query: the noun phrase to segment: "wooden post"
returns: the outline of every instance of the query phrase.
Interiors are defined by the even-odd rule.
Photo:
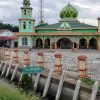
[[[87,71],[86,64],[87,56],[83,55],[79,56],[77,58],[79,62],[79,66],[78,64],[79,70],[78,68],[79,77],[80,79],[88,77],[87,76]]]
[[[37,65],[43,68],[44,66],[44,61],[43,56],[43,52],[38,52],[37,55],[38,55],[37,60]]]
[[[61,61],[62,55],[58,53],[56,54],[55,55],[55,70],[58,74],[60,72],[61,74],[62,70],[62,66]]]

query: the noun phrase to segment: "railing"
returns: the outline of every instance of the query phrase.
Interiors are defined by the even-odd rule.
[[[100,60],[98,59],[94,59],[96,60],[88,60],[86,61],[87,75],[88,77],[94,80],[99,80],[100,82]],[[65,55],[65,57],[64,55],[61,59],[62,68],[63,72],[64,70],[68,70],[69,73],[74,75],[71,75],[74,77],[78,71],[79,67],[78,69],[78,60],[74,58],[69,57]],[[48,52],[44,53],[43,60],[44,58],[44,68],[49,69],[55,67],[54,62],[55,64],[55,58],[53,53],[46,53]],[[31,52],[29,53],[30,63],[31,67],[32,65],[36,65],[37,63],[37,59],[38,55],[37,57],[37,52]],[[24,54],[24,52],[20,50],[18,53],[19,60],[20,61],[18,62],[23,64]],[[0,51],[0,55],[4,60],[5,56],[5,48],[2,48],[1,46]],[[11,48],[10,53],[10,57],[13,53],[13,50]]]
[[[88,60],[86,63],[86,65],[88,77],[94,80],[99,80],[100,82],[100,60]]]

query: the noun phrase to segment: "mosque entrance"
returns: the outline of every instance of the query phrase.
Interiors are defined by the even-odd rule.
[[[42,39],[40,39],[40,38],[36,40],[36,48],[43,48],[43,44]]]
[[[62,38],[58,40],[57,44],[57,48],[66,49],[71,49],[72,45],[71,41],[67,38]]]
[[[97,49],[97,40],[93,38],[91,40],[90,38],[89,44],[89,48],[92,49]]]
[[[87,47],[87,43],[86,39],[82,38],[81,40],[80,38],[80,47],[79,45],[80,49],[86,49]]]
[[[50,39],[48,37],[45,41],[45,48],[50,48]]]

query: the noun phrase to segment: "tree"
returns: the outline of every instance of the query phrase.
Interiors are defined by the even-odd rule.
[[[1,21],[0,23],[0,29],[7,29],[13,32],[18,32],[19,31],[19,27],[18,26],[14,26],[10,24],[3,24]]]

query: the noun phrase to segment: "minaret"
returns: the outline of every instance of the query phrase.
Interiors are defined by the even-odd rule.
[[[21,7],[21,18],[19,20],[19,32],[34,32],[34,21],[35,21],[32,17],[32,7],[30,7],[30,0],[23,0],[23,7]]]

